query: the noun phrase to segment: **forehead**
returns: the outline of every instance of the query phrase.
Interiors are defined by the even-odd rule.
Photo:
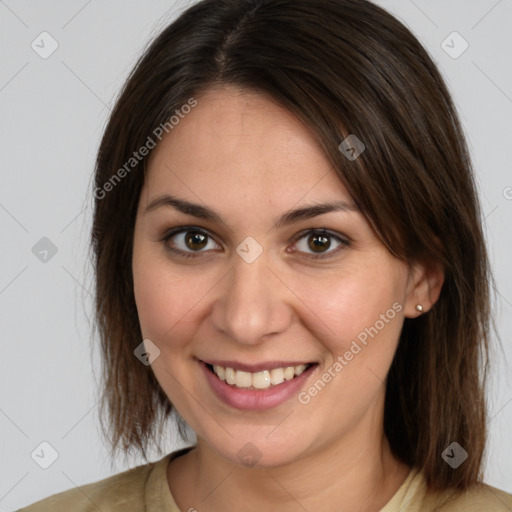
[[[282,204],[289,207],[304,197],[311,200],[351,200],[349,195],[311,131],[292,113],[264,95],[231,87],[216,90],[211,90],[196,98],[198,103],[188,114],[184,115],[153,151],[148,167],[147,193],[152,194],[179,191],[190,198],[192,194],[208,203],[214,200],[232,202],[241,197],[246,204]]]

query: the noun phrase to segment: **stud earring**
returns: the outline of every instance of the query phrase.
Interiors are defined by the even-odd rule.
[[[423,312],[423,306],[421,304],[417,304],[416,306],[416,310],[419,312]]]

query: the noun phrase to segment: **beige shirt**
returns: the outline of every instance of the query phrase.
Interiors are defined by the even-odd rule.
[[[185,510],[180,510],[172,497],[167,480],[167,468],[170,461],[174,458],[185,453],[188,448],[167,455],[158,461],[136,467],[102,480],[84,485],[51,496],[19,510],[16,512],[96,512],[100,510],[104,512],[196,512],[192,506]],[[482,484],[465,493],[456,495],[450,491],[439,493],[427,493],[424,477],[416,470],[412,470],[402,485],[392,498],[380,512],[512,512],[512,495],[487,485]],[[197,512],[208,510],[199,503],[195,505]]]

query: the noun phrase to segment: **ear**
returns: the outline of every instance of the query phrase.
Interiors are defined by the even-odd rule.
[[[406,318],[415,318],[429,311],[438,299],[445,279],[443,266],[439,263],[418,263],[413,264],[410,268],[408,281],[407,296],[405,303],[404,314]],[[423,309],[419,312],[416,308],[417,305],[421,305]]]

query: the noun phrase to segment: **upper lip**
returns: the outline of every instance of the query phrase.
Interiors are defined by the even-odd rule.
[[[277,368],[284,368],[292,366],[292,367],[302,365],[315,364],[311,361],[270,361],[253,364],[249,364],[235,361],[221,360],[202,360],[202,362],[214,366],[221,366],[227,368],[254,373],[265,370],[271,370]]]

